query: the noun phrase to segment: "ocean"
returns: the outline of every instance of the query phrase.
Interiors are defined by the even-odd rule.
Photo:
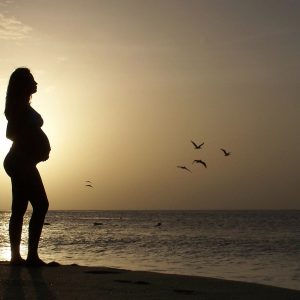
[[[179,274],[202,276],[259,283],[295,289],[300,290],[300,211],[281,211],[48,211],[40,243],[40,257],[46,261],[57,261],[63,264],[78,264],[88,266],[101,266]],[[10,252],[8,234],[8,225],[10,212],[0,212],[0,261],[10,260]],[[30,211],[25,217],[21,249],[22,255],[26,258],[27,231]]]

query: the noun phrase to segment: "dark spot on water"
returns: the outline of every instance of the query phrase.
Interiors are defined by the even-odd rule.
[[[94,224],[93,222],[94,226],[104,225],[102,224],[104,223],[98,222],[94,222]]]

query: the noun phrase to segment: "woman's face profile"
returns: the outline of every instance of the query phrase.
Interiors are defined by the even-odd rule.
[[[37,83],[34,79],[33,75],[31,73],[28,77],[27,86],[29,94],[32,94],[37,92]]]

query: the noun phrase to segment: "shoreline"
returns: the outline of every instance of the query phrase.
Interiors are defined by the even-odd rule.
[[[213,300],[217,299],[256,300],[264,299],[281,300],[287,299],[292,300],[300,299],[300,290],[295,290],[253,283],[194,276],[167,274],[143,271],[133,271],[122,269],[118,269],[103,267],[94,267],[74,265],[64,265],[53,267],[27,268],[23,266],[10,266],[8,262],[0,262],[0,299],[43,299],[47,300],[66,299],[99,299],[103,300],[132,299],[164,299],[168,300],[185,299],[206,299]]]

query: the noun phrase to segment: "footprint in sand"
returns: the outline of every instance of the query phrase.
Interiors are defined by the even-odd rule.
[[[188,295],[195,295],[196,293],[196,292],[192,290],[180,289],[174,289],[174,292],[181,294]]]
[[[151,283],[144,281],[138,281],[122,280],[114,280],[115,282],[124,283],[131,283],[141,285],[147,285]]]

